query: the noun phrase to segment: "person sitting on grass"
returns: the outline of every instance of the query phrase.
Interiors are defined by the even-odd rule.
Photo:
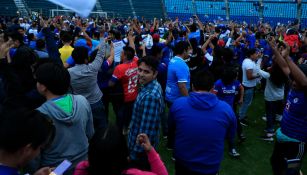
[[[88,155],[88,161],[83,161],[78,164],[75,170],[73,175],[100,175],[104,174],[117,175],[168,175],[166,168],[159,156],[159,155],[155,150],[150,143],[148,136],[145,134],[139,134],[137,137],[137,143],[141,145],[144,149],[146,151],[151,168],[151,172],[145,171],[140,170],[135,168],[129,168],[128,153],[128,149],[125,138],[120,129],[114,126],[109,126],[105,129],[97,130],[94,135],[90,142],[89,150]]]

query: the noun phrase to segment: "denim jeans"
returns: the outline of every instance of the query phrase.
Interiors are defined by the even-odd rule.
[[[251,104],[253,99],[254,91],[255,88],[254,87],[252,88],[248,88],[244,89],[244,93],[243,102],[239,110],[239,119],[241,120],[245,118],[246,116],[246,115],[248,108]]]
[[[274,126],[276,114],[280,114],[280,113],[282,106],[282,100],[277,100],[279,101],[265,101],[265,106],[267,122],[266,130],[271,133],[275,132],[274,131]]]
[[[99,101],[95,103],[90,105],[91,107],[93,117],[93,121],[95,130],[99,128],[105,128],[107,125],[107,118],[105,112],[104,104],[103,104],[102,100],[99,100]]]
[[[163,136],[168,136],[168,119],[170,114],[165,109],[164,112],[161,118],[161,120],[162,132]],[[167,106],[167,107],[169,110],[169,112],[172,104],[172,102],[165,101],[165,103]]]

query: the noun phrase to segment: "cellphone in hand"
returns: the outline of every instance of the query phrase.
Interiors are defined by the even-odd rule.
[[[64,160],[61,164],[56,167],[50,174],[51,175],[62,175],[72,164],[70,161],[66,160]]]

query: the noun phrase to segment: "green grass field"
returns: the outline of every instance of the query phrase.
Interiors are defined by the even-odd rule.
[[[228,154],[227,144],[225,144],[224,160],[223,160],[220,172],[220,175],[271,175],[272,173],[270,164],[269,160],[273,149],[274,143],[267,142],[260,139],[260,135],[261,137],[264,133],[265,123],[261,118],[264,113],[264,102],[263,95],[256,94],[252,104],[249,109],[248,114],[249,127],[243,127],[244,133],[247,138],[245,142],[241,144],[237,145],[238,151],[241,155],[240,159],[235,159],[231,158]],[[174,175],[174,164],[171,158],[172,152],[167,150],[165,141],[161,137],[161,142],[158,151],[164,162],[167,168],[170,175]],[[303,163],[302,172],[306,172],[304,173],[307,174],[307,163]]]

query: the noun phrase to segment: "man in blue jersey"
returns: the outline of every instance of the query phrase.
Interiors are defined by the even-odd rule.
[[[189,48],[188,43],[184,41],[181,41],[176,44],[175,48],[175,52],[176,56],[174,58],[173,57],[169,63],[167,75],[167,80],[165,94],[166,92],[166,100],[169,106],[178,98],[182,96],[188,96],[188,92],[190,88],[190,74],[188,65],[183,61],[189,57],[189,51],[188,53]]]
[[[305,153],[307,138],[307,109],[306,111],[307,103],[307,64],[296,65],[289,56],[290,51],[290,47],[286,45],[287,46],[280,55],[279,51],[275,47],[275,41],[269,41],[270,46],[271,46],[275,56],[275,62],[280,66],[284,73],[290,77],[291,81],[291,87],[287,99],[280,127],[276,132],[277,141],[276,141],[273,153],[271,157],[271,163],[274,175],[299,175],[302,162]]]

